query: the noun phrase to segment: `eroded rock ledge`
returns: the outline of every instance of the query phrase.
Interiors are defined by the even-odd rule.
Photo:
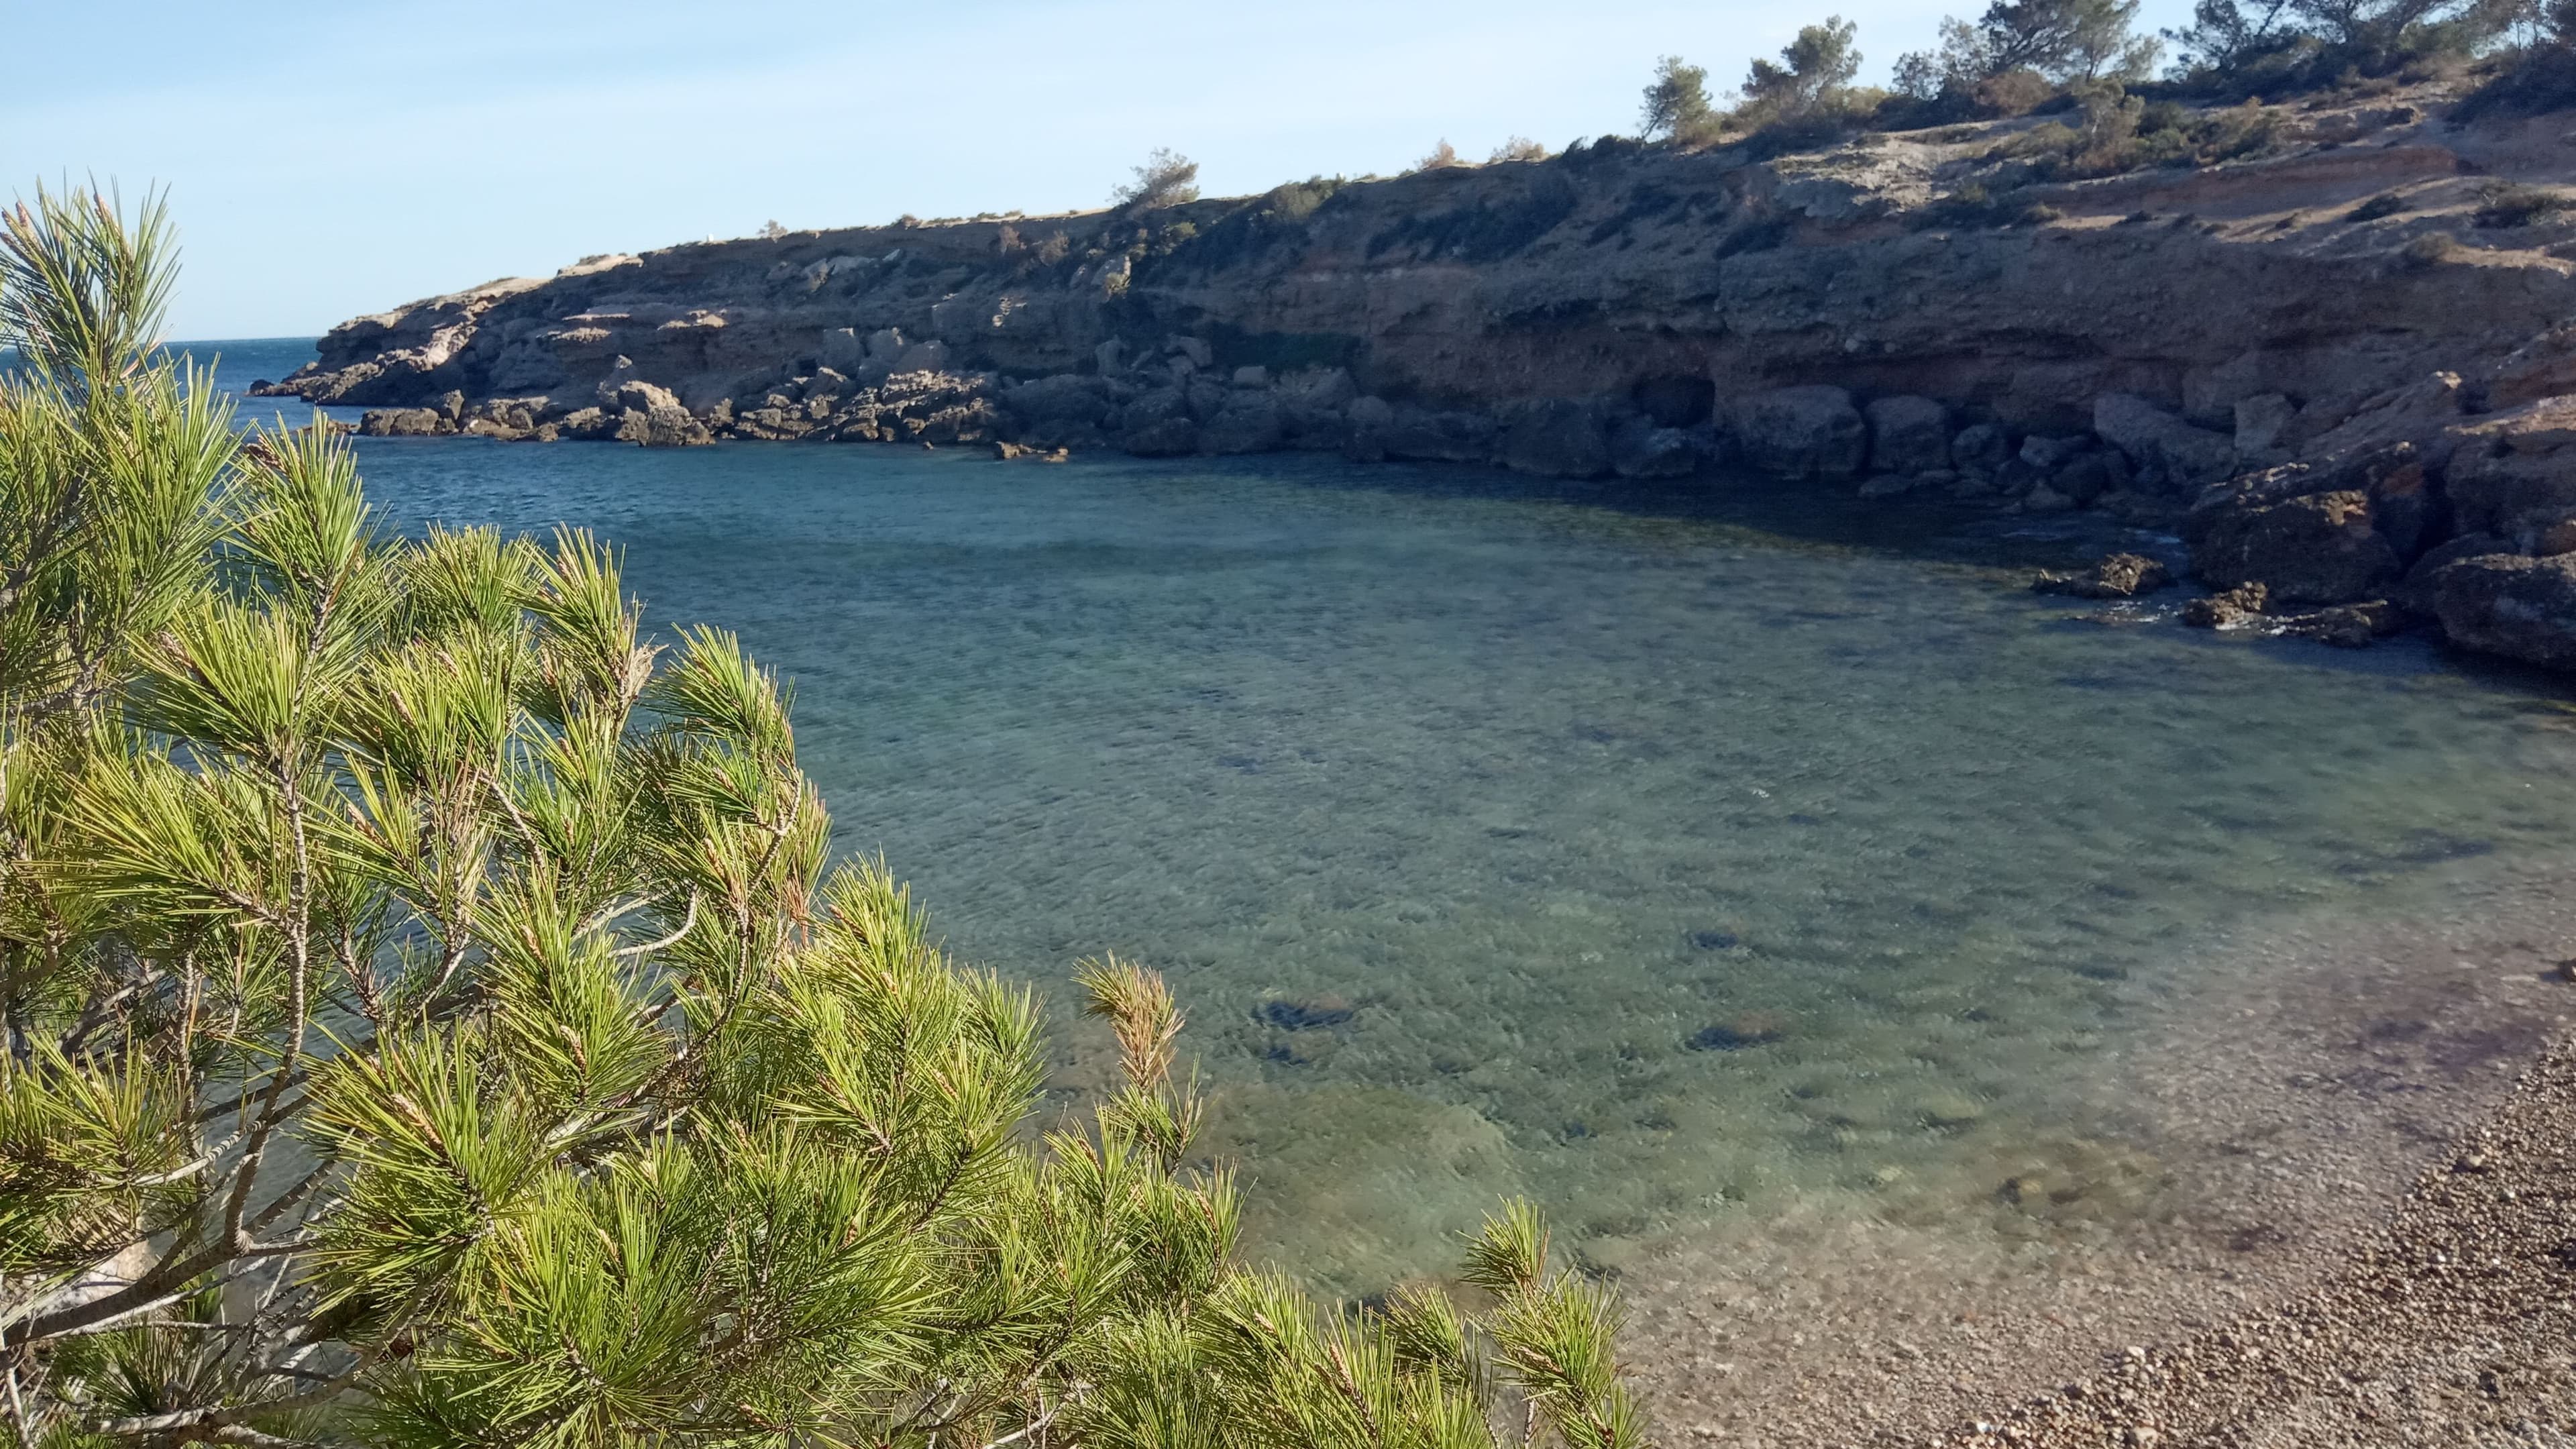
[[[739,439],[995,446],[1004,455],[1112,447],[1145,457],[1324,449],[1355,458],[1466,461],[1569,477],[1666,478],[1745,468],[1876,498],[1925,493],[2023,513],[2095,509],[2184,536],[2217,625],[2293,615],[2336,642],[2366,642],[2402,610],[2437,619],[2456,643],[2554,667],[2576,667],[2576,330],[2576,206],[2566,116],[2483,129],[2450,127],[2432,90],[2275,113],[2264,152],[2226,165],[2042,184],[2014,141],[2028,119],[1867,138],[1821,153],[1761,159],[1739,149],[1683,154],[1606,141],[1565,155],[1173,208],[806,233],[589,259],[545,281],[502,281],[343,324],[322,341],[317,362],[263,391],[370,408],[365,432],[680,445]]]

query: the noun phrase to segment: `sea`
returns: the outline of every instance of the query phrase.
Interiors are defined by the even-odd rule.
[[[797,741],[847,855],[881,855],[915,888],[956,959],[1038,985],[1052,999],[1050,1113],[1076,1110],[1111,1053],[1063,987],[1077,959],[1110,951],[1165,972],[1190,1018],[1183,1046],[1214,1106],[1206,1150],[1241,1167],[1251,1251],[1355,1297],[1451,1262],[1459,1234],[1507,1194],[1539,1201],[1574,1259],[1613,1269],[1699,1231],[1826,1199],[1844,1212],[1986,1222],[2005,1150],[2084,1161],[2164,1150],[2102,1090],[2141,1030],[2194,990],[2200,942],[2290,916],[2397,920],[2432,908],[2464,873],[2561,856],[2576,842],[2576,735],[2567,686],[2403,638],[2364,650],[2179,627],[2172,595],[2114,606],[2033,595],[2032,572],[2117,547],[2174,548],[2106,524],[1857,502],[1843,489],[1739,479],[1567,484],[1460,466],[1351,465],[1327,456],[1001,463],[976,449],[746,443],[685,450],[452,439],[354,442],[385,525],[580,526],[613,540],[657,630],[714,622],[794,682]],[[230,390],[310,358],[309,338],[184,344]]]

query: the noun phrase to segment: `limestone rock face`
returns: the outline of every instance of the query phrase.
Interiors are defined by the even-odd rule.
[[[1870,435],[1870,467],[1873,472],[1913,475],[1949,468],[1951,461],[1951,430],[1949,409],[1933,399],[1917,396],[1894,396],[1872,400],[1864,411]]]
[[[2446,636],[2460,646],[2550,668],[2576,669],[2576,554],[2541,558],[2496,554],[2454,560],[2432,571],[2420,587],[2420,596],[2437,617]]]
[[[2443,436],[2451,454],[2446,486],[2462,530],[2492,533],[2513,540],[2526,551],[2532,551],[2576,509],[2576,396],[2548,397],[2451,427]]]
[[[2164,476],[2178,483],[2199,484],[2220,480],[2232,472],[2236,457],[2235,441],[2229,436],[2195,426],[2132,393],[2110,393],[2097,400],[2093,409],[2094,432],[2125,455],[2139,469],[2159,468]]]
[[[2213,588],[2223,590],[2258,582],[2265,585],[2272,600],[2287,603],[2341,604],[2375,596],[2400,574],[2400,558],[2373,525],[2370,495],[2358,490],[2299,495],[2271,503],[2253,496],[2235,496],[2195,510],[2184,519],[2184,538],[2191,548],[2195,575]]]
[[[1814,385],[1769,390],[1737,398],[1728,405],[1729,425],[1745,462],[1754,469],[1788,478],[1850,479],[1861,474],[1869,456],[1869,425],[1846,389],[1832,386]]]
[[[1544,476],[1593,479],[1613,471],[1606,418],[1598,405],[1565,400],[1548,400],[1522,408],[1503,435],[1500,461],[1515,471]]]

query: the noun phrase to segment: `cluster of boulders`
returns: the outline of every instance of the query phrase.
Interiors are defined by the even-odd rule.
[[[2354,647],[2398,631],[2410,617],[2436,622],[2450,642],[2478,651],[2559,669],[2576,669],[2576,393],[2528,394],[2567,381],[2538,368],[2527,378],[2506,377],[2482,397],[2445,372],[2377,398],[2307,446],[2305,459],[2240,469],[2199,488],[2175,525],[2196,579],[2212,591],[2184,605],[2184,622],[2214,628],[2256,627]],[[2100,597],[2143,591],[2044,576],[2037,588]],[[2239,434],[2237,461],[2262,458]],[[2107,582],[2124,556],[2114,556],[2097,571]]]
[[[619,369],[587,398],[552,396],[489,399],[469,405],[461,392],[452,392],[433,407],[371,409],[358,429],[368,436],[476,435],[507,441],[608,440],[651,446],[694,446],[725,439],[901,442],[939,445],[995,440],[1001,420],[990,375],[953,373],[933,368],[899,372],[880,371],[864,384],[825,365],[782,379],[746,404],[727,398],[693,411],[669,389],[642,379],[621,359]]]

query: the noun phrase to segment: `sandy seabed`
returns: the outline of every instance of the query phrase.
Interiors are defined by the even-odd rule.
[[[1837,1203],[1693,1234],[1628,1272],[1630,1361],[1666,1445],[2576,1444],[2576,988],[2558,963],[2576,955],[2576,864],[2464,867],[2432,897],[2440,905],[2394,923],[2321,911],[2214,939],[2139,1007],[2141,1027],[2097,1088],[2143,1164],[2144,1187],[2110,1214],[2052,1213],[2049,1183],[1962,1175],[1943,1217],[1856,1216]]]

